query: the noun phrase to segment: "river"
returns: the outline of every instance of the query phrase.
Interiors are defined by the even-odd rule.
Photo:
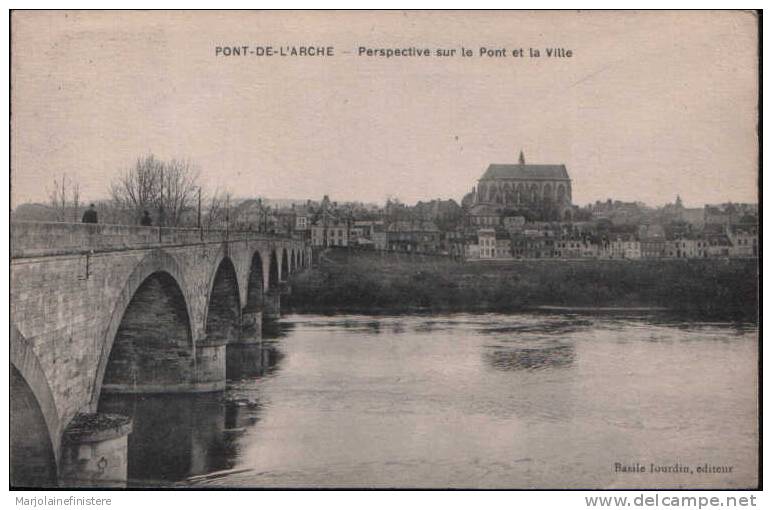
[[[735,488],[757,486],[758,449],[758,331],[754,325],[695,322],[651,314],[560,314],[534,313],[385,316],[343,316],[289,315],[265,335],[261,367],[246,368],[224,393],[191,396],[104,396],[100,408],[134,416],[134,431],[129,438],[129,486],[241,487],[628,488]]]

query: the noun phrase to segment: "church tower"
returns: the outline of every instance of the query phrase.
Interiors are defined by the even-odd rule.
[[[521,149],[519,156],[519,164],[521,165],[525,165],[525,160],[523,151]]]

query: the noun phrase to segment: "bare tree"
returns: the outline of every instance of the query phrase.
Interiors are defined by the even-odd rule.
[[[183,222],[184,214],[191,209],[196,191],[199,172],[189,161],[173,159],[163,165],[161,182],[162,186],[162,192],[160,196],[160,206],[164,212],[165,223],[169,226],[180,226]]]
[[[79,215],[80,200],[79,189],[79,183],[73,180],[71,187],[72,191],[73,217],[73,222],[77,222],[80,220]]]
[[[54,221],[65,222],[72,218],[74,222],[79,221],[78,213],[80,204],[79,187],[79,183],[75,180],[71,178],[67,178],[66,174],[63,174],[61,180],[54,179],[52,187],[49,193],[49,199]],[[72,201],[68,203],[68,197],[72,197]]]
[[[49,193],[50,204],[54,215],[54,221],[58,221],[60,222],[65,220],[65,210],[62,203],[65,197],[65,192],[64,185],[65,177],[63,174],[61,182],[54,178],[52,190]]]
[[[192,210],[199,172],[189,161],[172,159],[166,163],[151,154],[142,158],[138,158],[134,166],[129,168],[116,178],[111,185],[110,193],[116,208],[131,211],[137,221],[145,210],[155,212],[158,218],[158,222],[164,226],[180,226],[184,221],[186,212]]]
[[[228,213],[227,209],[230,204],[230,193],[222,191],[218,188],[214,192],[206,201],[208,204],[202,220],[202,227],[206,229],[218,229],[225,228],[225,225]]]
[[[160,193],[161,173],[164,163],[151,154],[143,158],[138,158],[134,166],[126,170],[111,183],[110,191],[111,197],[117,208],[133,210],[134,216],[139,217],[143,210],[155,209],[160,203]]]

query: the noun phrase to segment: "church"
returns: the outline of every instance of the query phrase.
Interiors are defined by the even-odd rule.
[[[517,164],[491,164],[479,180],[477,186],[462,200],[469,214],[470,223],[477,225],[493,226],[501,223],[501,218],[509,216],[523,216],[528,221],[571,221],[573,209],[571,194],[571,180],[564,164],[555,165],[539,164],[526,164],[522,150]]]

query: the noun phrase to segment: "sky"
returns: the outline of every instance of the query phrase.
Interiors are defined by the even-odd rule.
[[[491,163],[515,163],[522,149],[527,163],[565,164],[573,181],[573,203],[581,205],[609,198],[661,205],[681,196],[686,206],[699,207],[706,203],[757,201],[757,47],[755,15],[743,12],[214,12],[15,12],[12,17],[11,205],[45,201],[56,177],[79,182],[82,202],[105,198],[111,181],[139,157],[152,153],[163,159],[185,158],[200,168],[203,188],[227,190],[242,197],[351,200],[381,203],[391,196],[408,203],[436,198],[461,200]],[[216,46],[334,46],[333,57],[224,57],[216,54]],[[456,49],[456,56],[387,58],[358,56],[358,47]],[[540,48],[543,58],[512,58],[511,49]],[[553,47],[571,49],[572,58],[545,58],[544,49]],[[508,49],[507,57],[478,56],[480,47]],[[473,57],[459,57],[461,46],[473,50]]]

